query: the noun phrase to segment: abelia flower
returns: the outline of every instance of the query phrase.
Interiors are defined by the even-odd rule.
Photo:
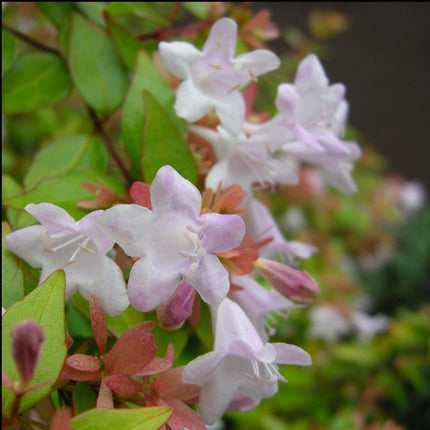
[[[294,135],[296,140],[320,149],[328,148],[344,154],[350,152],[344,146],[339,137],[343,136],[348,110],[348,103],[344,100],[345,88],[343,84],[336,84],[330,85],[324,70],[316,55],[310,53],[299,65],[294,84],[281,84],[278,88],[278,92],[275,103],[279,112],[271,121],[272,124],[286,126]]]
[[[98,221],[103,211],[99,210],[91,212],[79,221],[75,221],[64,209],[50,203],[28,204],[24,209],[37,219],[41,224],[28,227],[10,233],[5,240],[6,246],[19,257],[35,268],[42,268],[39,284],[56,270],[63,269],[66,276],[66,289],[65,296],[66,300],[77,291],[88,300],[91,294],[96,295],[100,300],[106,312],[112,316],[119,315],[129,306],[123,275],[119,267],[106,254],[112,249],[114,242],[98,227]]]
[[[272,52],[262,49],[240,55],[234,58],[237,36],[237,25],[235,21],[229,18],[222,18],[214,24],[201,52],[190,43],[180,41],[170,42],[161,42],[159,48],[161,59],[168,70],[183,81],[178,88],[176,96],[175,109],[177,114],[189,122],[195,122],[214,109],[224,127],[234,134],[238,134],[244,121],[245,111],[245,103],[239,90],[262,74],[278,68],[280,64],[279,58]]]
[[[243,276],[231,276],[231,284],[236,287],[230,292],[229,297],[239,304],[249,319],[253,324],[257,332],[263,341],[267,341],[269,337],[268,334],[273,335],[274,331],[273,326],[265,319],[270,317],[270,313],[274,312],[278,314],[283,312],[285,316],[289,310],[300,307],[289,300],[279,293],[274,289],[266,289],[259,283],[249,275]]]
[[[248,137],[242,132],[235,137],[222,126],[217,126],[217,131],[199,126],[190,126],[191,131],[209,141],[212,145],[218,161],[210,170],[206,178],[205,187],[216,189],[221,182],[223,188],[236,184],[241,185],[250,195],[253,185],[297,184],[298,176],[283,160],[276,158],[275,153],[285,143],[285,131],[280,127],[271,127],[262,129]]]
[[[278,391],[278,381],[286,382],[284,378],[280,375],[277,364],[311,365],[310,355],[297,346],[280,343],[263,343],[255,328],[239,305],[226,297],[219,306],[215,316],[215,343],[213,351],[197,358],[186,365],[182,378],[183,382],[201,386],[199,401],[200,415],[207,424],[214,424],[227,409],[249,410],[257,406],[261,399],[271,397]]]
[[[262,239],[272,238],[273,239],[265,245],[259,249],[260,257],[276,259],[279,255],[286,256],[289,261],[293,261],[297,258],[308,258],[319,250],[313,245],[303,243],[299,241],[289,241],[285,239],[269,210],[263,203],[256,199],[248,200],[247,206],[248,210],[245,216],[247,235],[254,237],[258,237]]]
[[[196,290],[204,301],[216,307],[227,294],[229,289],[228,273],[218,258],[213,254],[224,252],[234,248],[242,242],[246,226],[240,216],[211,213],[200,214],[202,199],[201,194],[195,186],[181,176],[170,166],[163,166],[157,173],[150,187],[150,197],[152,209],[134,204],[123,205],[119,204],[107,210],[100,219],[100,226],[108,235],[120,245],[129,256],[138,257],[131,269],[128,285],[128,293],[131,304],[139,311],[146,312],[153,310],[172,296],[179,285],[184,281]]]

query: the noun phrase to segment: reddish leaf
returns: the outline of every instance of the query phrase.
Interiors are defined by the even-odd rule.
[[[100,387],[97,399],[96,407],[98,408],[113,409],[114,407],[113,397],[111,389],[106,385],[104,380],[103,380],[100,386]]]
[[[182,402],[176,399],[166,399],[165,404],[173,410],[171,417],[167,423],[169,427],[173,430],[182,430],[185,428],[191,430],[206,430],[205,423],[195,411]],[[174,427],[174,425],[180,424],[183,427]]]
[[[51,422],[50,423],[49,430],[70,430],[71,428],[71,413],[69,408],[63,407],[56,412],[52,418]]]
[[[123,336],[127,336],[132,334],[141,333],[145,333],[149,334],[153,329],[155,326],[155,321],[149,320],[150,321],[145,321],[134,326],[130,328],[125,332],[124,331]]]
[[[95,381],[101,378],[101,371],[89,372],[74,369],[73,367],[69,366],[65,363],[61,372],[59,379],[59,381],[65,381],[69,380],[78,381]]]
[[[13,384],[7,374],[5,373],[3,369],[2,370],[2,385],[6,386],[8,388],[12,391],[14,391],[14,387]]]
[[[133,202],[137,204],[148,208],[152,210],[150,195],[150,186],[144,182],[140,182],[136,181],[132,185],[129,192]]]
[[[66,359],[66,364],[71,367],[77,370],[88,372],[94,372],[99,370],[102,364],[102,360],[100,357],[96,357],[82,354],[74,354]]]
[[[142,391],[142,383],[138,382],[126,375],[121,374],[118,374],[107,377],[104,381],[107,386],[113,391],[122,395],[129,396],[134,395]]]
[[[142,369],[155,357],[156,349],[154,342],[154,338],[151,334],[143,333],[133,333],[129,335],[122,335],[109,352],[107,356],[105,367],[105,372],[109,375],[117,374],[119,373],[129,375],[137,374]]]
[[[91,318],[91,323],[93,332],[97,346],[101,355],[104,356],[106,351],[107,333],[107,329],[106,320],[103,308],[99,300],[95,295],[91,295],[89,301],[90,314]]]
[[[166,386],[166,392],[163,398],[175,398],[179,400],[186,401],[191,401],[198,398],[200,391],[200,387],[191,384],[187,384],[182,382],[182,378],[183,366],[181,366],[176,368],[167,370],[160,375],[160,378],[165,382]]]
[[[156,357],[151,361],[140,371],[136,375],[144,376],[148,375],[152,375],[158,373],[163,372],[171,368],[174,360],[174,349],[173,344],[169,344],[167,349],[165,358],[160,358]]]

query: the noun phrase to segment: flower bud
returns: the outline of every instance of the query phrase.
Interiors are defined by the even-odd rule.
[[[45,337],[45,331],[43,327],[33,320],[27,319],[16,324],[12,331],[12,353],[20,378],[22,387],[26,387],[30,383],[33,378],[35,370],[43,349]]]
[[[174,294],[166,301],[156,308],[158,322],[163,329],[171,331],[179,329],[187,318],[191,315],[194,298],[195,294],[195,290],[191,286],[184,282],[182,282],[177,288]]]
[[[302,304],[306,305],[312,303],[319,293],[319,288],[316,282],[307,272],[294,269],[283,264],[273,261],[260,258],[256,261],[255,266],[256,270],[282,295],[297,304]]]

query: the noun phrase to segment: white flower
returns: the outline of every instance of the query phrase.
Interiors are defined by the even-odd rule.
[[[114,242],[98,227],[98,220],[103,211],[99,210],[92,212],[76,222],[64,209],[50,203],[28,204],[24,209],[35,217],[41,224],[21,229],[11,233],[6,237],[5,242],[8,248],[17,255],[35,268],[42,268],[39,283],[43,282],[50,274],[59,269],[63,269],[66,276],[66,288],[65,299],[70,298],[77,290],[87,301],[92,293],[98,297],[104,309],[109,315],[114,316],[123,312],[129,304],[122,272],[115,262],[105,255],[112,249]]]
[[[310,365],[311,361],[310,355],[297,346],[280,343],[263,343],[256,330],[239,305],[226,297],[221,303],[215,317],[215,340],[214,351],[208,353],[193,360],[184,368],[183,377],[184,382],[202,386],[199,401],[200,414],[207,424],[213,424],[220,418],[227,409],[246,411],[256,407],[261,399],[271,397],[278,391],[278,381],[286,382],[279,372],[277,364]]]
[[[195,122],[214,109],[218,115],[222,125],[233,134],[239,134],[244,121],[245,111],[245,103],[239,90],[260,75],[277,68],[280,64],[279,58],[272,52],[261,49],[234,57],[237,37],[237,24],[231,18],[222,18],[214,24],[201,52],[190,43],[180,41],[172,42],[161,42],[159,46],[161,59],[169,71],[179,78],[184,80],[177,90],[175,109],[177,114],[189,122]]]

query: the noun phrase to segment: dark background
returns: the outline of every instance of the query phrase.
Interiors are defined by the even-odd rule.
[[[408,180],[419,180],[426,188],[427,194],[430,194],[430,3],[400,2],[256,2],[251,6],[254,10],[269,8],[272,12],[272,18],[281,30],[288,24],[307,32],[307,16],[311,9],[333,9],[346,15],[349,21],[349,29],[325,43],[332,49],[330,57],[322,61],[331,83],[340,82],[347,86],[347,99],[350,103],[349,123],[363,133],[367,143],[371,143],[382,154],[387,158],[389,171],[400,173]],[[270,43],[270,47],[281,53],[288,49],[288,45],[281,39]]]

